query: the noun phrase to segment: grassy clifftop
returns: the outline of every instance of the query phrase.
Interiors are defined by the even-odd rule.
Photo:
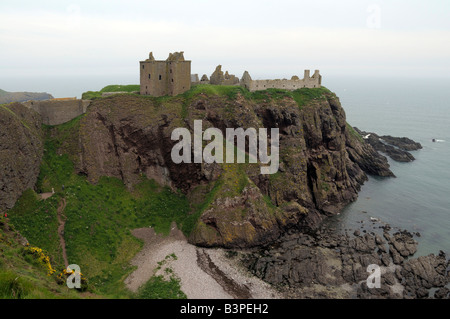
[[[102,93],[113,92],[126,92],[130,93],[135,92],[139,92],[140,90],[140,85],[109,85],[99,90],[101,91],[88,91],[83,93],[82,95],[82,99],[89,100],[100,98],[102,97]]]

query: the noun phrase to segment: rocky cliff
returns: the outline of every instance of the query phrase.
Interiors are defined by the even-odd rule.
[[[39,171],[41,160],[43,153],[43,134],[41,128],[41,121],[40,116],[36,112],[25,107],[19,103],[15,103],[7,105],[0,105],[0,210],[11,209],[24,190],[34,187]]]
[[[87,175],[89,180],[95,183],[102,175],[118,177],[128,186],[135,184],[144,175],[172,188],[182,190],[192,202],[192,214],[197,214],[199,218],[189,238],[192,243],[205,246],[250,247],[278,238],[289,227],[314,228],[325,216],[337,213],[348,203],[355,200],[360,187],[367,178],[366,173],[384,176],[393,176],[386,159],[380,155],[355,132],[346,122],[345,113],[336,95],[325,89],[313,89],[316,94],[312,96],[309,88],[298,92],[294,95],[273,91],[250,93],[234,87],[232,94],[212,93],[208,90],[192,90],[181,96],[158,98],[119,95],[93,101],[80,124],[79,157],[75,166],[79,173]],[[203,129],[214,126],[224,132],[226,128],[280,128],[280,170],[274,175],[261,175],[259,164],[175,164],[171,158],[171,149],[178,141],[171,141],[171,132],[178,127],[184,127],[193,132],[193,122],[197,119],[203,120]]]

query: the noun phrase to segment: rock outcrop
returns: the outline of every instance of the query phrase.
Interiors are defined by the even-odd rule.
[[[174,189],[180,189],[191,198],[199,199],[192,212],[200,216],[190,238],[191,243],[206,246],[241,247],[255,246],[277,238],[286,229],[293,227],[304,229],[314,228],[325,216],[334,214],[350,202],[356,199],[360,187],[367,179],[366,173],[384,176],[393,176],[386,159],[349,132],[344,112],[335,94],[326,91],[319,97],[311,100],[300,108],[294,99],[288,96],[280,99],[249,99],[238,93],[236,97],[198,94],[186,100],[177,97],[164,101],[134,96],[115,96],[93,101],[80,124],[80,156],[76,166],[78,172],[86,175],[90,181],[95,183],[100,176],[113,176],[121,179],[130,186],[138,182],[142,174]],[[214,127],[224,132],[226,128],[280,128],[280,168],[278,173],[271,175],[260,175],[260,164],[175,164],[171,158],[171,149],[178,141],[171,141],[171,132],[178,127],[187,127],[192,133],[194,119],[203,119],[203,129]]]
[[[380,136],[372,132],[368,132],[360,131],[357,127],[353,128],[376,150],[385,154],[386,154],[394,160],[400,162],[410,162],[416,159],[414,157],[409,151],[413,151],[418,150],[422,148],[421,144],[414,141],[408,138],[404,137],[393,137],[388,135]]]
[[[17,200],[26,189],[33,188],[39,174],[40,165],[43,153],[43,134],[41,128],[41,118],[36,112],[27,108],[19,103],[15,103],[7,105],[0,105],[0,211],[12,208]]]

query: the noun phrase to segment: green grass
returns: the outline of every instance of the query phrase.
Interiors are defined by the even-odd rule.
[[[293,99],[297,102],[298,106],[301,108],[306,105],[309,101],[316,99],[323,99],[325,94],[330,92],[327,88],[323,87],[319,88],[303,88],[292,91],[292,95]]]
[[[9,211],[9,217],[12,224],[16,225],[21,234],[27,238],[29,242],[49,252],[53,264],[58,267],[64,267],[57,233],[58,224],[57,217],[57,210],[60,196],[55,196],[44,201],[39,201],[36,194],[33,190],[26,190],[19,199],[13,209]]]
[[[211,85],[207,84],[199,84],[194,86],[188,91],[183,94],[187,101],[200,94],[224,96],[233,101],[239,93],[248,100],[260,101],[264,101],[268,102],[272,100],[278,100],[286,98],[293,98],[297,103],[300,108],[307,104],[310,101],[314,99],[322,99],[326,93],[331,93],[326,87],[316,88],[303,88],[292,91],[283,89],[269,88],[265,90],[251,92],[246,88],[239,86]]]
[[[140,91],[140,85],[108,85],[100,90],[100,92],[127,92],[132,93],[130,92]]]
[[[165,280],[162,276],[153,276],[150,280],[145,283],[139,290],[136,298],[141,299],[187,299],[187,296],[181,291],[180,286],[180,280],[172,276],[171,276],[169,280]]]
[[[82,95],[82,99],[91,100],[95,99],[102,98],[102,93],[111,92],[126,92],[130,93],[138,91],[139,93],[140,89],[140,85],[109,85],[99,90],[101,91],[88,91],[83,93]]]

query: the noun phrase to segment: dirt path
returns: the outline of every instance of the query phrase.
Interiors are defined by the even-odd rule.
[[[173,225],[170,235],[165,237],[155,233],[153,228],[142,228],[133,230],[132,234],[144,241],[144,247],[130,263],[138,267],[125,281],[127,287],[134,292],[155,274],[159,275],[164,273],[163,269],[157,270],[158,266],[165,260],[164,268],[168,266],[181,281],[181,289],[189,299],[223,299],[242,298],[246,299],[255,298],[261,299],[266,298],[280,298],[277,292],[273,289],[269,285],[241,270],[237,264],[225,257],[224,250],[199,248],[188,243],[182,232]],[[166,257],[173,254],[177,257],[167,259]]]
[[[64,230],[66,217],[63,214],[64,211],[66,206],[66,202],[65,198],[62,198],[62,199],[57,210],[57,215],[59,227],[58,225],[58,235],[60,240],[60,244],[62,248],[63,258],[66,269],[69,265],[67,257],[65,241],[64,236]]]

